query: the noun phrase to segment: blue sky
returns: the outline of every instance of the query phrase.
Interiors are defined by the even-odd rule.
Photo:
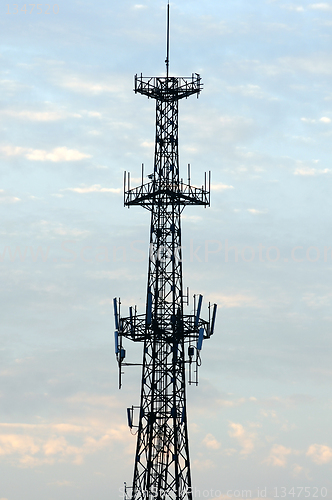
[[[194,487],[211,500],[221,495],[230,500],[246,489],[257,499],[259,487],[270,498],[297,495],[332,499],[331,371],[331,214],[332,61],[331,50],[332,2],[262,0],[223,2],[171,1],[171,74],[179,76],[201,73],[205,87],[199,99],[192,98],[180,103],[180,159],[184,178],[187,162],[192,164],[192,182],[201,185],[205,170],[212,170],[212,203],[209,209],[187,207],[183,215],[184,285],[219,305],[216,333],[204,346],[199,388],[188,387],[189,425]],[[153,102],[133,93],[133,74],[163,75],[165,54],[165,1],[86,2],[82,1],[53,4],[41,4],[41,13],[25,4],[1,4],[0,61],[0,151],[1,169],[0,202],[1,343],[0,348],[0,500],[102,500],[118,498],[123,481],[131,482],[135,442],[126,425],[125,407],[139,404],[139,369],[126,369],[123,391],[117,391],[117,368],[114,360],[112,298],[120,295],[124,307],[134,304],[144,308],[150,215],[140,208],[124,209],[122,194],[123,170],[131,171],[133,185],[139,180],[141,163],[152,170],[155,114]],[[140,361],[140,346],[127,345],[128,360]]]

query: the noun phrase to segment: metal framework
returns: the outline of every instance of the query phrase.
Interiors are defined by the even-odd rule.
[[[192,500],[187,419],[185,380],[185,365],[189,365],[189,383],[198,384],[198,370],[203,339],[213,335],[217,305],[209,306],[209,317],[207,321],[201,319],[202,295],[194,296],[194,314],[184,314],[184,306],[189,300],[189,290],[184,296],[182,278],[181,213],[186,205],[210,206],[210,172],[202,187],[193,187],[190,182],[190,169],[188,165],[188,181],[185,185],[179,174],[178,134],[178,100],[200,93],[202,86],[200,75],[196,74],[189,77],[169,77],[169,21],[167,27],[167,42],[166,77],[151,77],[135,76],[135,92],[156,100],[156,135],[153,173],[149,175],[149,182],[144,183],[143,166],[141,186],[130,188],[130,176],[125,173],[124,186],[124,206],[140,205],[151,211],[150,244],[146,307],[145,314],[137,314],[137,308],[130,308],[128,316],[122,317],[120,309],[121,301],[114,298],[115,326],[115,347],[119,368],[119,387],[121,387],[122,366],[126,365],[123,338],[144,344],[143,355],[140,406],[127,409],[129,428],[137,427],[137,443],[132,487],[126,489],[125,498],[132,500]],[[134,424],[134,409],[138,408],[138,426]]]

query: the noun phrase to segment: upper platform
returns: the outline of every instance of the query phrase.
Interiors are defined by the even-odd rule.
[[[189,97],[190,95],[197,94],[197,98],[203,87],[200,75],[195,73],[190,77],[146,77],[135,75],[135,93],[140,93],[154,99],[162,101],[177,101],[181,99]]]
[[[156,180],[128,190],[124,189],[124,205],[127,206],[140,205],[150,210],[156,205],[166,206],[173,203],[180,206],[197,205],[210,206],[210,186],[207,188],[203,186],[199,188],[183,183],[183,182],[175,184],[163,182]]]

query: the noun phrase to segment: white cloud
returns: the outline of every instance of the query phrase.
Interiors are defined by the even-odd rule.
[[[303,296],[303,301],[305,302],[306,306],[311,308],[316,309],[324,307],[330,308],[332,304],[332,293],[327,293],[323,295],[320,295],[316,293],[310,292],[306,292]],[[327,255],[329,255],[329,252],[327,252]]]
[[[93,193],[91,192],[106,193],[121,193],[122,190],[119,188],[103,188],[98,184],[94,184],[96,185],[73,188],[66,188],[65,191],[70,191],[75,192],[80,194]]]
[[[54,485],[62,487],[63,486],[71,486],[74,484],[70,481],[64,480],[62,481],[57,481],[52,483],[48,483],[48,485]]]
[[[91,111],[83,110],[82,113],[87,114],[89,117],[100,118],[102,117],[102,113],[94,111]]]
[[[332,448],[328,446],[324,445],[323,445],[314,444],[309,447],[307,452],[306,455],[310,457],[316,464],[320,465],[328,463],[332,460]]]
[[[0,189],[0,204],[12,204],[21,201],[20,198],[6,194],[4,190]]]
[[[16,156],[23,155],[26,150],[26,148],[10,146],[2,146],[1,148],[0,146],[0,151],[4,154],[8,156]]]
[[[282,445],[275,444],[272,448],[268,457],[265,462],[269,464],[270,465],[280,467],[285,467],[287,463],[287,456],[291,454],[292,450],[289,448],[287,448]]]
[[[261,210],[250,208],[252,209],[247,209],[248,212],[255,215],[266,214],[267,212],[267,210]]]
[[[220,406],[225,407],[234,407],[239,406],[243,404],[247,401],[249,401],[244,398],[240,398],[236,400],[229,400],[221,399],[217,400],[217,402]],[[249,398],[249,400],[256,400],[256,398]]]
[[[109,396],[99,395],[84,393],[77,393],[76,395],[66,399],[70,404],[78,404],[82,407],[82,404],[87,405],[92,407],[115,408],[121,408],[121,405],[116,397],[117,396]]]
[[[304,12],[304,8],[305,7],[292,4],[288,4],[290,5],[281,5],[280,7],[287,10],[298,12]]]
[[[254,296],[250,296],[239,293],[234,295],[216,295],[215,298],[216,301],[220,307],[228,308],[241,307],[261,307],[260,301]],[[230,250],[231,253],[229,258],[230,260],[234,259],[234,251]]]
[[[252,84],[246,84],[248,85],[228,86],[226,88],[227,90],[232,93],[236,93],[246,97],[252,97],[258,99],[271,99],[271,98],[267,93],[262,90],[260,86]]]
[[[86,158],[90,158],[92,155],[85,154],[73,149],[69,149],[66,147],[58,147],[49,152],[42,150],[34,150],[27,152],[26,156],[29,160],[42,161],[50,161],[54,162],[67,161],[77,161]]]
[[[204,219],[203,218],[202,216],[190,215],[184,214],[181,216],[182,220],[187,220],[195,223],[200,221]]]
[[[307,117],[302,117],[301,120],[302,122],[307,123],[316,123],[316,120],[315,119],[305,118]]]
[[[13,94],[28,88],[27,86],[21,83],[17,82],[13,80],[3,79],[4,80],[0,80],[0,88],[1,86],[3,92],[5,92],[9,94]]]
[[[85,158],[90,158],[91,155],[86,154],[74,149],[69,149],[66,147],[59,147],[54,149],[50,151],[28,148],[9,146],[0,146],[0,151],[7,156],[25,156],[28,160],[35,161],[50,161],[54,162],[69,161],[77,161],[81,160]]]
[[[141,143],[141,147],[152,149],[153,149],[155,145],[153,141],[145,141]]]
[[[76,228],[68,227],[61,223],[43,220],[33,224],[35,228],[36,228],[38,232],[37,237],[57,238],[58,236],[67,237],[79,238],[83,238],[89,235],[91,233],[87,230],[83,230]]]
[[[63,74],[57,79],[56,83],[61,86],[77,92],[83,93],[94,94],[96,95],[107,92],[108,93],[122,93],[125,86],[121,84],[117,78],[117,83],[112,82],[107,82],[93,81],[89,80],[86,76],[81,75],[81,76]]]
[[[304,468],[298,464],[295,464],[291,467],[293,467],[293,469],[292,473],[294,477],[298,477],[304,470]]]
[[[30,454],[35,455],[40,449],[40,448],[33,438],[29,436],[11,434],[5,435],[0,435],[0,456],[9,455],[18,452],[22,454]]]
[[[247,60],[239,62],[239,68],[242,70],[252,70],[264,72],[267,76],[273,76],[284,73],[299,74],[304,73],[308,73],[316,76],[320,74],[325,75],[330,75],[332,72],[332,61],[330,54],[319,53],[303,57],[299,57],[291,56],[279,58],[273,63],[262,63],[258,60]]]
[[[221,191],[229,189],[233,189],[235,188],[231,185],[228,185],[220,183],[216,183],[218,184],[211,184],[211,190],[216,191]]]
[[[216,467],[216,463],[209,459],[203,460],[197,459],[193,461],[193,468],[197,470],[206,470],[208,471]]]
[[[58,111],[23,111],[5,110],[0,113],[6,116],[34,121],[54,121],[58,120],[63,119],[67,116],[66,114]],[[77,116],[76,114],[71,116]]]
[[[317,123],[317,121],[318,120],[309,118],[303,117],[300,119],[305,123]],[[327,117],[321,117],[318,121],[322,122],[323,123],[331,123],[331,119]]]
[[[307,176],[315,176],[329,173],[330,171],[330,169],[323,169],[321,170],[313,168],[307,167],[299,167],[294,171],[294,175]]]
[[[193,114],[184,114],[181,122],[190,127],[190,131],[194,130],[194,135],[192,143],[185,146],[194,148],[193,151],[199,151],[206,149],[216,148],[216,145],[223,143],[231,144],[233,141],[237,146],[241,140],[247,140],[253,133],[256,126],[253,119],[242,116],[221,115],[216,111],[210,109],[198,117]]]
[[[301,72],[302,71],[316,75],[319,74],[332,74],[332,62],[330,56],[320,55],[315,56],[301,57],[287,57],[279,59],[280,69],[293,73],[295,71]],[[277,73],[279,72],[277,67],[276,69]]]
[[[310,4],[309,7],[310,8],[314,10],[318,10],[327,11],[332,10],[332,6],[330,4],[326,3],[316,3],[314,4]]]
[[[242,449],[240,452],[241,455],[247,455],[251,453],[254,449],[254,445],[255,433],[248,433],[241,424],[231,422],[228,427],[232,428],[229,431],[229,435],[237,439]]]
[[[207,434],[203,440],[203,444],[209,449],[216,450],[220,448],[221,447],[221,443],[217,441],[217,439],[211,434]]]
[[[111,427],[100,426],[100,422],[95,421],[89,425],[80,427],[80,426],[69,424],[42,424],[38,425],[18,424],[2,424],[0,427],[3,431],[16,429],[16,433],[0,434],[0,459],[2,458],[14,465],[21,467],[33,467],[45,464],[53,464],[57,462],[68,462],[80,464],[84,461],[84,457],[88,455],[93,454],[102,449],[110,447],[117,442],[129,442],[129,437],[125,425]]]

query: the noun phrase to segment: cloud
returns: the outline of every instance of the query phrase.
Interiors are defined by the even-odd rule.
[[[330,172],[330,169],[321,169],[321,170],[309,167],[299,167],[294,171],[294,175],[307,176],[314,176],[326,174]]]
[[[87,405],[93,407],[116,408],[120,408],[121,406],[118,400],[115,396],[107,396],[97,395],[85,393],[77,393],[76,395],[71,397],[66,400],[72,404],[78,404],[76,403]]]
[[[313,397],[305,394],[292,394],[286,397],[272,396],[268,398],[264,398],[260,400],[260,403],[267,407],[280,407],[288,408],[305,404],[312,404],[315,400]],[[261,414],[266,417],[272,416],[272,418],[278,418],[274,410],[261,410]]]
[[[98,184],[94,184],[96,185],[82,187],[72,188],[66,188],[65,191],[70,191],[75,192],[80,194],[93,193],[91,192],[106,193],[121,193],[122,190],[119,188],[103,188]]]
[[[123,93],[125,88],[130,86],[129,85],[128,79],[124,80],[119,77],[104,81],[99,80],[95,81],[92,80],[84,74],[79,75],[75,74],[71,74],[63,68],[61,68],[61,73],[58,67],[54,72],[53,81],[54,79],[54,84],[58,85],[79,93],[98,95],[104,93],[113,93],[118,94]]]
[[[102,117],[102,113],[95,111],[90,111],[84,110],[81,112],[89,116],[90,117],[96,118],[100,118]],[[81,115],[76,115],[79,116]]]
[[[332,460],[332,448],[328,446],[324,445],[312,444],[314,445],[309,446],[308,450],[306,454],[309,457],[317,464],[320,465],[328,463]]]
[[[304,117],[302,117],[301,120],[302,122],[307,123],[316,123],[316,119],[312,119]]]
[[[287,10],[298,12],[304,12],[304,8],[303,6],[299,6],[291,4],[287,5],[281,5],[280,7]]]
[[[255,215],[266,214],[267,212],[267,210],[260,210],[252,208],[251,209],[247,209],[248,212]]]
[[[27,152],[27,149],[26,148],[10,146],[2,146],[1,148],[0,146],[0,151],[4,154],[8,156],[14,156],[23,155],[26,150]]]
[[[231,429],[229,431],[229,435],[237,439],[242,449],[240,452],[241,455],[247,455],[251,453],[254,449],[254,445],[255,433],[248,433],[241,424],[233,423],[228,424]]]
[[[82,229],[68,227],[61,223],[44,220],[42,220],[34,224],[34,226],[38,232],[37,237],[47,237],[47,238],[51,237],[55,238],[59,236],[74,237],[74,238],[85,237],[91,233],[87,230],[80,230]]]
[[[211,184],[211,190],[216,191],[221,191],[229,189],[233,189],[235,188],[231,185],[228,185],[220,183],[216,183],[218,184]]]
[[[194,215],[193,216],[185,214],[184,214],[180,217],[184,220],[188,220],[194,222],[194,223],[203,220],[203,218],[202,216],[198,216]]]
[[[306,306],[310,307],[311,308],[316,309],[324,307],[330,308],[332,304],[332,293],[327,293],[322,295],[318,295],[317,293],[310,292],[306,292],[303,296],[302,300],[305,302]]]
[[[317,3],[313,4],[310,4],[309,7],[310,9],[317,10],[327,11],[332,10],[332,6],[330,4],[326,3]]]
[[[216,450],[220,448],[221,447],[221,443],[217,441],[215,437],[211,434],[207,434],[203,440],[202,443],[209,449]]]
[[[247,296],[239,293],[234,295],[218,295],[214,297],[219,306],[226,308],[243,307],[256,307],[260,308],[261,304],[257,297],[253,296]],[[229,257],[232,259],[233,257]]]
[[[153,149],[155,145],[153,141],[144,141],[139,145],[142,147],[147,148],[152,150]]]
[[[221,115],[216,111],[210,109],[206,111],[198,117],[192,114],[183,114],[182,123],[190,125],[190,130],[200,131],[196,141],[196,131],[191,143],[186,145],[186,149],[189,147],[198,152],[201,150],[206,149],[214,148],[222,143],[227,143],[228,147],[231,142],[238,145],[239,141],[247,140],[254,133],[256,126],[253,119],[242,116]]]
[[[66,439],[63,437],[56,439],[49,439],[43,446],[44,452],[46,456],[49,455],[55,455],[60,453],[64,455],[67,444]]]
[[[85,158],[90,158],[91,155],[79,152],[78,150],[70,149],[66,147],[59,147],[54,149],[50,151],[28,148],[9,146],[0,146],[0,151],[7,156],[25,156],[28,160],[35,161],[50,161],[54,162],[69,161],[77,161],[81,160]]]
[[[15,466],[24,467],[33,467],[45,464],[53,464],[57,462],[70,462],[76,464],[81,464],[84,460],[85,456],[93,454],[102,449],[110,447],[116,442],[128,441],[125,424],[112,428],[101,426],[99,422],[95,422],[87,426],[79,426],[65,423],[63,424],[42,424],[38,425],[18,424],[1,424],[1,431],[7,430],[16,429],[16,433],[0,434],[0,457]]]
[[[193,461],[193,468],[195,468],[197,470],[206,470],[208,471],[216,467],[216,463],[209,459],[201,460],[197,459]]]
[[[67,147],[58,147],[49,152],[42,150],[33,150],[29,152],[26,156],[29,160],[42,161],[50,161],[54,162],[67,161],[77,161],[85,158],[89,158],[92,156],[80,152],[76,150],[72,149],[68,149]]]
[[[303,117],[301,119],[302,122],[307,123],[311,123],[313,124],[318,122],[316,121],[318,120],[309,118]],[[318,121],[322,122],[323,123],[327,123],[325,124],[331,123],[331,119],[328,117],[321,117]]]
[[[40,111],[24,110],[20,111],[7,109],[0,111],[0,116],[2,115],[14,118],[33,121],[42,122],[55,121],[63,119],[70,117],[78,118],[82,118],[82,115],[92,118],[102,118],[102,113],[95,111],[82,110],[80,113],[69,113],[65,111]],[[95,132],[99,134],[101,132]]]
[[[249,84],[246,85],[230,86],[225,87],[229,92],[239,94],[246,97],[252,97],[258,99],[270,99],[272,98],[257,85]]]
[[[280,467],[285,467],[287,463],[287,456],[291,454],[292,450],[289,448],[287,448],[282,445],[275,444],[272,448],[268,457],[265,462],[269,464],[270,465]]]
[[[0,189],[0,204],[9,204],[16,203],[20,201],[21,201],[20,198],[13,196],[7,195],[4,190]]]
[[[258,60],[247,60],[239,62],[239,68],[242,70],[252,70],[264,72],[267,76],[273,76],[285,73],[296,74],[306,73],[315,76],[320,75],[330,75],[332,72],[332,61],[329,53],[324,54],[320,52],[315,54],[302,57],[290,56],[279,58],[273,63],[263,63]]]
[[[0,456],[10,455],[14,453],[29,454],[35,455],[40,449],[33,438],[29,436],[11,434],[7,435],[0,435]]]
[[[294,477],[298,477],[304,470],[304,468],[298,464],[294,464],[292,467],[293,469],[292,474]]]
[[[329,55],[314,55],[316,56],[300,57],[287,57],[279,59],[280,69],[293,73],[303,71],[314,75],[321,74],[332,74],[332,63],[331,59]]]
[[[70,481],[64,480],[62,481],[58,481],[50,483],[47,484],[49,485],[53,485],[62,487],[63,486],[71,486],[74,484]]]
[[[24,90],[28,88],[29,87],[25,85],[16,81],[12,80],[2,79],[4,80],[0,80],[0,87],[2,88],[2,92],[4,92],[8,94],[13,94]]]
[[[34,121],[43,121],[41,122],[54,121],[64,119],[67,115],[64,113],[57,111],[20,111],[8,110],[4,110],[0,113],[10,117],[24,119]],[[75,114],[71,116],[81,116]]]
[[[225,407],[236,407],[244,404],[247,402],[255,402],[258,400],[254,397],[249,397],[248,399],[244,398],[241,398],[234,400],[218,399],[217,402],[220,406]]]

